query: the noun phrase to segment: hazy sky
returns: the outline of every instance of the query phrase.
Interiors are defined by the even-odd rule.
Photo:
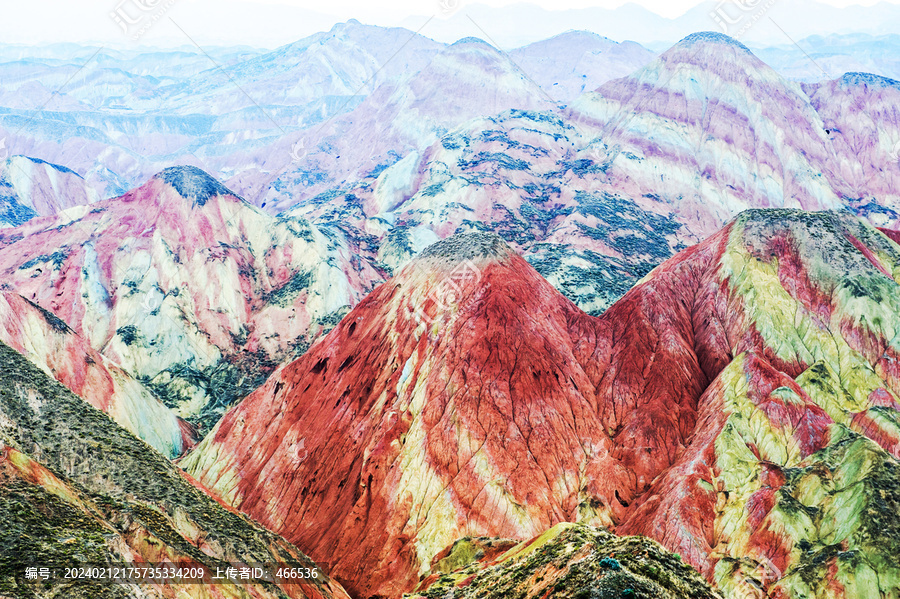
[[[315,2],[301,0],[0,0],[0,43],[39,44],[67,41],[87,42],[115,46],[132,46],[137,43],[166,46],[190,43],[185,34],[202,44],[247,44],[271,48],[320,31],[327,31],[334,23],[354,18],[368,24],[411,27],[431,16],[443,17],[447,7],[461,11],[476,4],[471,0],[395,0],[387,3],[374,0],[334,0]],[[695,0],[633,0],[638,4],[667,18],[674,18],[701,4],[714,8],[723,1],[756,3],[770,2],[777,6],[808,0],[710,0],[700,3]],[[550,10],[576,9],[596,7],[614,9],[626,3],[622,0],[536,0],[528,3]],[[876,3],[871,0],[818,0],[828,5],[840,7],[856,4],[869,6]],[[477,4],[498,7],[514,5],[519,0],[479,0]],[[431,27],[435,39],[454,35],[452,28]],[[135,37],[134,29],[149,22],[148,15],[157,15],[157,20]],[[615,39],[615,32],[598,32]],[[184,33],[173,24],[173,20],[184,28]],[[900,0],[890,0],[890,4],[900,4]]]
[[[345,17],[367,18],[371,17],[380,18],[386,12],[404,16],[424,14],[439,4],[422,0],[395,0],[391,2],[377,2],[361,0],[336,0],[328,2],[326,12]],[[642,6],[656,13],[669,18],[675,18],[701,3],[694,0],[634,0],[634,3]],[[577,9],[595,7],[616,8],[629,2],[626,0],[538,0],[527,2],[553,10]],[[319,2],[311,2],[300,0],[256,0],[255,4],[276,4],[298,6],[322,12],[323,3]],[[840,0],[823,0],[827,4],[839,7],[854,5],[872,6],[879,0],[862,1]],[[508,6],[520,2],[520,0],[481,0],[477,3],[497,7]],[[197,2],[201,0],[187,0]]]

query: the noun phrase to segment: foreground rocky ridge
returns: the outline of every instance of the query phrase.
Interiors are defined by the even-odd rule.
[[[782,597],[854,597],[898,593],[897,526],[900,384],[894,339],[900,330],[900,247],[883,233],[847,214],[758,209],[746,212],[719,233],[661,265],[598,319],[582,313],[495,236],[457,237],[437,245],[361,302],[328,336],[233,409],[183,463],[187,470],[233,505],[305,548],[356,596],[390,596],[411,590],[434,556],[465,535],[528,539],[563,521],[576,521],[660,540],[729,595],[763,568],[760,586]]]
[[[655,542],[639,537],[618,537],[603,530],[580,524],[560,523],[534,539],[519,543],[497,539],[460,539],[433,566],[431,575],[419,585],[423,590],[403,597],[407,599],[428,599],[446,597],[500,599],[525,599],[532,596],[556,599],[722,599],[694,570],[683,562],[679,556],[669,554]]]
[[[185,567],[202,564],[214,570],[235,563],[268,563],[318,569],[316,565],[291,544],[220,505],[159,454],[46,375],[6,345],[0,344],[0,511],[0,595],[25,598],[52,597],[132,597],[139,589],[90,581],[82,585],[56,579],[49,584],[25,579],[25,567],[41,566],[68,567],[86,563],[171,562]],[[343,589],[320,570],[317,579],[279,587],[266,583],[141,587],[142,597],[237,597],[348,598]]]

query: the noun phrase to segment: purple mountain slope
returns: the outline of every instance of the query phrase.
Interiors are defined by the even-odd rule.
[[[34,217],[51,215],[70,207],[92,203],[99,199],[98,193],[78,174],[65,167],[48,163],[42,160],[23,156],[13,156],[0,163],[0,227],[16,226]]]

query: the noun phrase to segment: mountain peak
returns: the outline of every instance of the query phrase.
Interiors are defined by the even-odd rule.
[[[839,78],[839,84],[843,87],[860,86],[864,85],[868,87],[884,88],[891,87],[900,89],[900,81],[895,80],[890,78],[870,73],[856,72],[848,72]]]
[[[229,195],[237,197],[234,193],[217,180],[201,169],[193,166],[184,165],[165,168],[152,178],[160,180],[172,187],[176,192],[184,198],[192,201],[195,206],[203,206],[212,197],[216,196]]]
[[[795,211],[751,211],[709,239],[671,258],[597,319],[582,313],[518,256],[451,280],[406,271],[373,291],[323,339],[236,406],[180,465],[235,507],[333,565],[331,572],[355,597],[399,596],[418,585],[426,563],[442,564],[436,580],[472,582],[460,596],[484,596],[484,574],[452,575],[452,544],[463,535],[529,538],[566,519],[625,534],[656,537],[727,592],[748,580],[730,566],[747,556],[747,547],[773,547],[764,556],[781,572],[806,565],[789,549],[802,544],[817,552],[841,542],[850,551],[872,550],[881,564],[897,562],[888,535],[877,531],[898,526],[897,438],[894,424],[896,375],[880,365],[898,358],[890,343],[899,325],[900,288],[891,275],[900,269],[900,249],[863,220],[832,213],[810,215],[798,226]],[[761,523],[791,518],[800,502],[830,515],[841,509],[824,491],[842,479],[841,488],[888,489],[883,496],[862,491],[842,533],[834,537],[827,523],[774,530]],[[477,233],[452,237],[425,250],[424,258],[498,256],[508,250],[496,236]],[[826,561],[813,567],[816,578],[835,585],[871,570],[851,565],[845,576]],[[605,549],[595,554],[620,577],[627,573],[626,557],[644,550]],[[726,510],[759,514],[723,534],[709,526]],[[723,463],[733,455],[749,456],[738,471],[725,469],[714,479],[696,464]],[[431,585],[427,597],[450,596],[459,589]],[[505,578],[518,584],[533,575],[521,570]],[[855,379],[830,374],[846,370],[868,373]],[[874,530],[871,542],[857,539],[855,530]],[[288,481],[274,492],[266,483],[271,480]],[[828,332],[834,322],[845,323],[839,335]],[[813,492],[796,491],[809,480]],[[649,589],[643,596],[667,596]]]
[[[486,41],[480,38],[472,36],[467,36],[469,37],[462,38],[451,44],[451,47],[457,46],[468,45],[470,44],[475,45],[481,45],[491,47],[489,48],[494,49],[494,47]]]
[[[356,18],[352,18],[344,22],[340,23],[336,23],[331,29],[331,33],[337,33],[344,32],[351,29],[361,28],[364,26]]]
[[[746,46],[732,37],[721,33],[709,31],[707,31],[693,33],[685,37],[676,44],[676,47],[680,46],[684,47],[691,46],[698,43],[706,43],[730,45],[752,54],[751,50]]]
[[[437,260],[443,262],[455,262],[491,259],[502,260],[514,254],[512,249],[497,233],[477,232],[470,233],[459,233],[435,243],[424,249],[419,256],[419,260]]]

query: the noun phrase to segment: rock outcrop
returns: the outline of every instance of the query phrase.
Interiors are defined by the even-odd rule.
[[[410,599],[449,598],[470,599],[526,599],[530,597],[555,599],[722,599],[695,570],[651,540],[638,537],[618,537],[608,532],[581,524],[560,523],[534,539],[509,546],[510,542],[502,539],[466,538],[459,540],[435,563],[429,576],[419,585],[422,590],[403,597]]]

